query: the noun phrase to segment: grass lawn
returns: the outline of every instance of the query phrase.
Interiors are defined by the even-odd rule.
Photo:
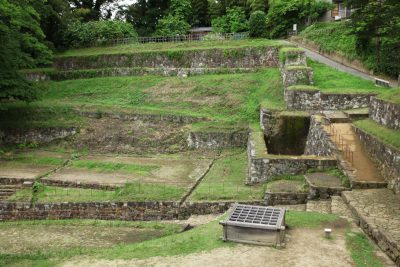
[[[378,98],[389,102],[392,103],[396,104],[400,104],[400,88],[395,88],[397,89],[392,89],[385,91],[387,92],[381,93],[378,97]]]
[[[280,46],[284,44],[279,41],[275,40],[261,39],[252,39],[250,40],[242,40],[222,41],[190,42],[164,43],[151,43],[141,44],[137,43],[133,44],[108,47],[96,47],[77,49],[72,49],[55,55],[59,57],[72,56],[81,56],[92,55],[107,54],[128,53],[132,53],[156,51],[172,51],[193,50],[204,49],[227,48],[238,48],[252,46],[256,47],[259,46]]]
[[[399,149],[400,149],[400,131],[398,130],[394,130],[381,125],[370,119],[367,119],[363,120],[355,121],[354,124],[356,126],[368,133],[376,137],[385,143],[389,144]]]
[[[350,231],[347,231],[346,236],[346,244],[347,248],[350,252],[351,257],[357,267],[382,267],[384,266],[381,262],[376,256],[375,251],[376,250],[367,237],[362,233],[354,233]]]
[[[160,166],[154,165],[146,165],[132,164],[120,163],[104,162],[89,160],[80,160],[78,161],[73,161],[71,167],[71,168],[92,170],[100,172],[116,172],[114,171],[129,173],[135,173],[141,175],[148,175],[151,171],[160,169]]]
[[[31,153],[23,153],[25,154],[20,154],[12,155],[10,156],[5,154],[1,156],[0,155],[0,159],[3,163],[19,165],[21,164],[38,165],[62,165],[66,160],[66,159],[58,157],[44,156]]]
[[[49,203],[72,202],[94,202],[117,201],[153,201],[180,200],[188,189],[182,186],[153,184],[145,183],[130,183],[114,191],[94,189],[71,188],[50,186],[42,186],[36,194],[34,198],[36,203]],[[8,201],[15,202],[30,202],[33,196],[32,189],[28,188],[25,188],[18,191],[13,195],[8,198]]]
[[[308,65],[313,68],[314,76],[314,86],[324,92],[337,93],[381,93],[390,90],[384,88],[375,86],[373,82],[368,80],[365,80],[356,76],[337,70],[322,63],[316,62],[317,61],[308,60]]]

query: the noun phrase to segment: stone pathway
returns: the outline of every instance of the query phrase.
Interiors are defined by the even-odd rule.
[[[354,132],[351,123],[334,123],[330,125],[332,125],[336,132],[338,132],[341,137],[340,142],[337,134],[332,136],[331,138],[344,155],[346,149],[345,148],[346,144],[352,152],[353,150],[353,155],[347,157],[347,159],[351,164],[354,169],[354,173],[357,181],[362,182],[385,182],[374,162],[369,158],[368,154],[360,141]]]
[[[359,219],[360,226],[378,245],[392,260],[396,262],[397,266],[400,266],[400,195],[396,195],[390,190],[385,188],[383,189],[371,189],[347,191],[342,193],[344,200],[347,202],[354,213]]]

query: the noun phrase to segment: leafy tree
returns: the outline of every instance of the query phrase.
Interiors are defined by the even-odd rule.
[[[158,21],[156,31],[154,35],[159,36],[167,36],[186,35],[190,28],[190,25],[184,20],[180,17],[176,15],[169,14],[163,18]]]
[[[76,15],[80,16],[85,21],[98,20],[102,18],[102,9],[105,9],[105,18],[110,18],[111,16],[112,8],[111,6],[105,7],[106,5],[114,3],[120,1],[118,0],[68,0],[68,2],[73,8],[76,12]]]
[[[210,20],[208,10],[208,0],[191,0],[191,4],[193,12],[193,16],[191,20],[192,22],[191,24],[195,26],[206,26],[210,25]]]
[[[225,10],[220,2],[215,0],[208,0],[208,12],[211,20],[215,19],[224,15],[225,14]]]
[[[248,30],[248,22],[246,19],[245,13],[243,9],[244,8],[237,7],[233,7],[235,8],[228,8],[227,10],[227,14],[224,16],[213,19],[212,22],[213,31],[222,33],[223,32],[227,33],[230,32],[242,32]]]
[[[31,83],[25,80],[17,71],[21,67],[33,67],[37,65],[50,63],[52,55],[47,46],[43,44],[44,36],[39,23],[39,16],[28,0],[2,0],[0,3],[0,37],[2,44],[0,47],[0,100],[20,99],[26,101],[34,100],[37,96],[37,91],[35,86]]]
[[[268,10],[268,0],[248,0],[248,4],[246,5],[250,6],[250,7],[252,13],[256,11],[262,11],[266,13]]]
[[[255,11],[255,12],[251,14],[249,21],[249,33],[251,37],[261,37],[266,36],[267,30],[266,20],[266,16],[265,12],[261,11]]]
[[[357,44],[357,50],[360,55],[364,55],[370,53],[374,53],[376,62],[375,66],[377,71],[383,71],[394,75],[398,75],[400,68],[397,63],[397,68],[392,64],[394,59],[398,62],[391,54],[400,54],[400,1],[396,0],[387,0],[383,1],[369,0],[348,0],[348,4],[354,8],[351,18],[352,30],[356,36]]]
[[[193,13],[192,12],[191,0],[171,0],[170,10],[169,14],[173,15],[174,16],[179,17],[186,21],[186,22],[190,21]]]
[[[128,38],[137,37],[137,34],[130,23],[119,21],[94,21],[83,23],[79,21],[70,24],[65,32],[64,37],[66,41],[68,47],[82,47],[89,46],[96,42],[100,44],[112,39],[123,38]]]
[[[329,2],[314,0],[281,0],[270,2],[269,10],[267,16],[267,28],[270,33],[270,38],[278,38],[286,35],[287,31],[291,29],[293,24],[297,24],[301,27],[315,21],[323,14],[328,10],[332,8],[332,6]]]

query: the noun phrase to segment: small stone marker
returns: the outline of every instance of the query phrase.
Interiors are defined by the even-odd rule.
[[[389,86],[390,88],[390,83],[389,81],[377,78],[375,78],[375,85],[388,88]]]
[[[332,229],[328,228],[325,228],[324,230],[325,234],[325,238],[330,238],[331,237]]]

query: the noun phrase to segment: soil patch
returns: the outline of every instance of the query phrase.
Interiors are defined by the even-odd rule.
[[[314,185],[320,187],[343,187],[342,184],[341,180],[337,177],[326,173],[310,173],[306,175],[308,181],[309,181]]]

